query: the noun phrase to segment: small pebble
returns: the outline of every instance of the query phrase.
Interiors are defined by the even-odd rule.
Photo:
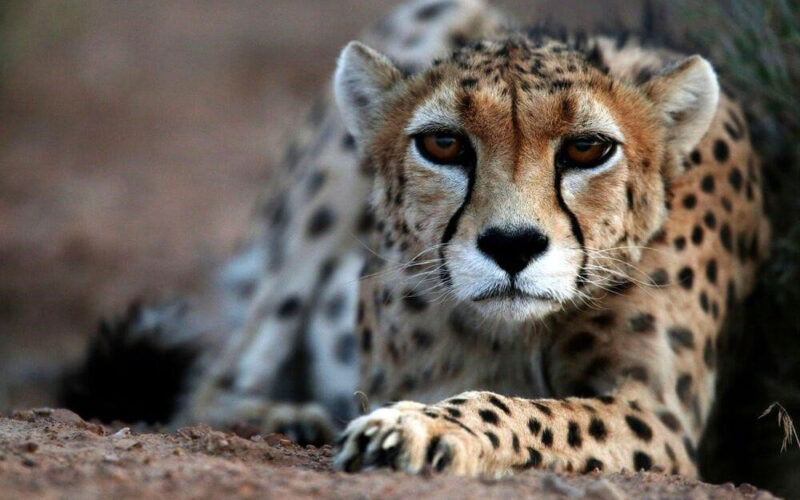
[[[129,427],[124,427],[110,436],[113,439],[119,439],[123,438],[128,437],[131,435],[131,431]]]
[[[30,441],[20,445],[20,449],[24,452],[30,453],[34,453],[39,449],[39,445],[37,443]]]

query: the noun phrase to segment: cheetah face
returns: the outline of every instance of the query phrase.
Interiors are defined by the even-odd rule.
[[[592,297],[619,282],[631,279],[642,249],[665,221],[665,186],[680,167],[680,158],[700,140],[710,124],[718,99],[717,81],[710,64],[698,57],[690,58],[641,86],[615,78],[592,66],[584,55],[555,43],[539,46],[517,39],[503,42],[483,42],[454,54],[453,58],[413,77],[403,77],[387,59],[362,45],[352,43],[342,54],[335,84],[337,100],[348,128],[358,140],[363,160],[377,170],[374,196],[377,214],[388,226],[408,228],[403,259],[410,260],[417,256],[435,263],[436,278],[447,297],[472,305],[485,315],[516,321],[543,316]]]

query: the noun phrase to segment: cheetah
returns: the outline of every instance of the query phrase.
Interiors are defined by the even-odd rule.
[[[697,476],[696,449],[714,400],[716,355],[726,317],[751,290],[758,265],[767,255],[770,229],[763,212],[760,168],[740,107],[722,91],[711,64],[703,58],[603,36],[550,38],[537,31],[511,30],[501,14],[480,0],[413,0],[404,3],[341,53],[333,84],[291,146],[277,181],[261,201],[252,233],[226,270],[215,299],[227,311],[224,342],[208,357],[174,422],[201,421],[221,425],[243,418],[306,442],[324,442],[342,428],[333,465],[350,473],[384,466],[413,473],[429,470],[466,475],[500,476],[536,466],[578,471],[655,470]],[[358,390],[375,409],[359,417],[351,395]]]

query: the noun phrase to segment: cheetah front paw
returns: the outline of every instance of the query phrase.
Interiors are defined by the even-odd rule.
[[[334,460],[334,468],[350,472],[386,467],[417,474],[429,467],[436,472],[446,471],[462,475],[475,475],[481,472],[480,459],[483,454],[482,445],[474,433],[454,422],[441,413],[422,404],[410,402],[402,402],[374,411],[351,422],[338,441],[339,450]]]

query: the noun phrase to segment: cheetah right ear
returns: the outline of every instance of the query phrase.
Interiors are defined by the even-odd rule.
[[[686,154],[698,144],[707,131],[716,112],[719,99],[719,86],[716,74],[708,61],[699,56],[691,56],[669,68],[663,73],[657,76],[645,85],[645,91],[656,104],[669,131],[668,139],[671,146],[681,153]]]
[[[334,91],[336,102],[348,130],[357,140],[363,137],[371,121],[381,112],[385,94],[397,83],[402,80],[402,74],[387,57],[359,42],[350,42],[340,54],[334,80]]]

